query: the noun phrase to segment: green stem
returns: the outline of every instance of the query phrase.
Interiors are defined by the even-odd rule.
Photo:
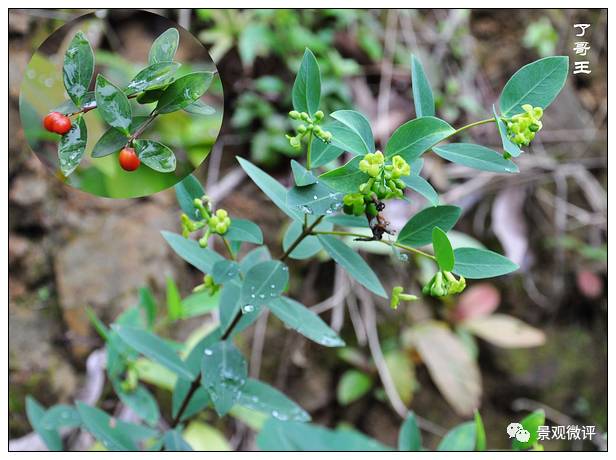
[[[311,147],[312,143],[313,133],[314,132],[310,131],[308,139],[307,149],[306,160],[306,169],[311,170]]]
[[[489,123],[496,122],[496,120],[493,116],[492,118],[482,120],[471,123],[463,126],[455,130],[451,135],[447,136],[447,138],[454,136],[468,129],[481,125]]]
[[[126,145],[130,145],[133,141],[139,137],[155,119],[158,115],[157,111],[153,111],[145,122],[141,124],[137,130],[130,136],[126,144]]]
[[[231,259],[235,262],[236,258],[233,252],[229,242],[225,237],[221,235],[221,237],[228,252]]]
[[[396,242],[389,241],[385,240],[372,240],[378,242],[385,244],[389,246],[393,246],[404,250],[410,252],[426,257],[433,260],[436,260],[434,256],[418,249]],[[351,232],[339,231],[313,231],[312,234],[316,235],[320,234],[325,235],[346,236],[358,238],[363,238],[370,237],[364,234]]]

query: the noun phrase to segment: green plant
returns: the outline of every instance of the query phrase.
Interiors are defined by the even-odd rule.
[[[103,411],[78,402],[77,407],[42,409],[31,400],[30,422],[52,448],[62,448],[57,431],[58,426],[82,426],[109,449],[131,450],[139,448],[183,450],[191,446],[183,437],[191,430],[183,428],[197,414],[211,407],[221,417],[227,414],[245,418],[245,409],[262,414],[258,422],[251,418],[251,424],[260,430],[258,445],[265,450],[301,449],[316,450],[358,449],[381,450],[387,447],[351,430],[332,431],[306,424],[310,415],[279,391],[264,382],[248,378],[247,361],[232,340],[255,321],[265,309],[306,338],[327,347],[341,347],[346,343],[315,313],[289,296],[289,259],[309,259],[324,250],[356,282],[383,299],[388,299],[387,291],[372,268],[342,238],[381,244],[437,264],[427,279],[422,293],[450,303],[452,296],[464,291],[468,280],[491,278],[512,273],[518,266],[496,252],[474,247],[454,247],[448,235],[460,216],[460,207],[439,204],[437,193],[420,175],[423,154],[431,150],[444,159],[478,170],[512,174],[519,170],[512,159],[520,155],[529,138],[517,139],[519,131],[537,133],[541,127],[538,118],[555,98],[567,79],[567,57],[549,57],[522,67],[506,84],[499,99],[500,114],[493,108],[494,116],[456,129],[435,116],[430,86],[424,71],[413,72],[414,102],[421,117],[405,122],[394,132],[382,151],[377,151],[368,119],[354,110],[336,110],[327,117],[320,109],[321,85],[319,65],[313,53],[307,48],[292,90],[293,109],[289,115],[295,124],[295,135],[287,137],[293,149],[305,149],[305,164],[290,160],[295,185],[289,189],[245,159],[237,158],[247,175],[291,221],[283,240],[283,255],[274,260],[263,242],[263,233],[255,222],[230,216],[224,209],[215,209],[198,181],[191,175],[175,187],[181,211],[182,235],[163,231],[163,238],[179,256],[204,274],[204,280],[193,295],[201,297],[206,308],[197,313],[218,309],[219,324],[182,344],[165,339],[158,334],[157,308],[150,294],[143,290],[140,305],[123,313],[109,329],[91,315],[93,323],[107,344],[107,373],[120,400],[133,409],[146,425],[116,421]],[[440,352],[456,366],[466,366],[475,372],[470,357],[459,351],[448,322],[428,320],[414,326],[406,340],[428,366],[439,387],[458,411],[469,416],[475,413],[475,420],[455,427],[440,441],[439,450],[485,450],[485,430],[476,410],[479,400],[458,401],[435,370],[433,358]],[[395,238],[381,213],[391,200],[405,198],[406,188],[425,196],[432,204],[412,217]],[[494,122],[502,139],[504,154],[472,143],[440,143],[473,127]],[[153,382],[172,391],[172,411],[167,428],[161,429],[159,405],[142,381]],[[369,390],[372,378],[353,374],[339,388],[339,397],[345,404]],[[422,444],[415,416],[411,415],[402,426],[399,449],[420,451]],[[166,325],[186,315],[186,304],[169,284]],[[392,307],[419,298],[398,286],[391,286]],[[319,171],[347,151],[354,157],[340,168]],[[160,370],[155,380],[145,371],[141,355]],[[225,256],[210,248],[211,237],[223,242]],[[245,243],[257,246],[246,253],[240,251]],[[350,225],[365,230],[360,233],[345,230]],[[431,340],[440,339],[440,350]],[[460,384],[462,373],[453,376]],[[57,413],[64,411],[67,417],[59,418]]]
[[[213,108],[198,100],[207,90],[213,78],[213,72],[195,72],[174,78],[181,65],[173,60],[180,41],[177,29],[170,28],[155,40],[149,52],[149,65],[137,73],[125,88],[120,88],[101,74],[96,74],[94,91],[88,91],[94,76],[95,60],[91,45],[83,32],[77,32],[69,44],[64,58],[63,71],[64,88],[70,99],[54,109],[44,118],[44,128],[62,135],[58,144],[58,154],[60,169],[63,175],[67,177],[76,169],[85,154],[88,136],[84,115],[97,108],[101,116],[110,127],[98,140],[92,151],[92,158],[99,158],[120,152],[119,161],[123,169],[133,172],[142,163],[153,170],[163,173],[173,172],[176,168],[176,157],[169,147],[155,140],[142,139],[141,137],[158,116],[182,110],[193,114],[208,115],[215,113]],[[156,103],[155,108],[146,116],[133,116],[131,105],[133,99],[141,105]],[[136,154],[138,162],[130,154],[132,150]]]

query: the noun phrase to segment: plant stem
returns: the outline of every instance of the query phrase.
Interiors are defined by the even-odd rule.
[[[86,107],[84,107],[75,112],[66,115],[69,116],[73,116],[82,113],[86,113],[97,108],[97,104],[96,101],[92,101],[94,102],[90,105]],[[136,93],[131,95],[127,96],[128,99],[136,98],[143,93]]]
[[[492,118],[482,120],[471,123],[463,126],[457,129],[450,135],[447,138],[454,136],[468,129],[481,125],[493,122],[496,122],[496,120],[493,116]]]
[[[303,240],[303,239],[312,234],[315,227],[323,220],[324,216],[320,216],[309,226],[304,228],[302,232],[296,239],[287,249],[283,255],[280,260],[283,261],[287,259],[292,252]]]
[[[171,428],[175,428],[181,420],[181,418],[187,407],[192,397],[200,385],[200,373],[191,383],[191,385],[187,394],[183,401],[181,406],[178,412],[173,420],[171,424]]]
[[[308,139],[307,149],[306,158],[306,169],[311,170],[311,148],[313,136],[313,132],[311,131],[310,131]]]
[[[435,260],[434,256],[425,252],[410,246],[405,245],[400,243],[383,240],[371,240],[385,244],[389,246],[394,246],[407,251]],[[311,234],[316,235],[320,234],[324,235],[347,236],[359,238],[366,238],[367,235],[359,233],[348,232],[342,231],[315,231]]]
[[[229,242],[225,237],[221,235],[221,237],[228,252],[231,259],[235,261],[236,259]]]
[[[157,111],[153,111],[145,122],[141,124],[137,130],[130,136],[126,144],[127,145],[131,144],[132,142],[140,136],[155,119],[158,115]]]

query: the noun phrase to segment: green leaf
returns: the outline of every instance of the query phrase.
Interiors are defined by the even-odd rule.
[[[512,441],[512,448],[515,450],[531,449],[538,441],[538,427],[545,425],[545,413],[542,408],[531,413],[521,420],[520,423],[524,429],[528,431],[531,434],[527,442],[520,442],[515,437]]]
[[[247,379],[246,383],[243,387],[237,403],[242,406],[271,416],[279,420],[305,422],[310,420],[310,415],[296,403],[288,398],[278,390],[271,386],[263,382],[252,379]]]
[[[314,256],[323,248],[316,236],[306,236],[293,250],[289,255],[290,258],[300,260],[307,259]],[[283,250],[286,252],[301,234],[303,230],[303,224],[297,221],[293,220],[289,225],[283,237]],[[319,231],[331,231],[333,228],[333,224],[327,221],[323,221],[317,225],[314,230]],[[314,223],[315,217],[311,215],[308,220],[308,225]]]
[[[41,420],[42,426],[47,430],[56,430],[60,428],[78,428],[81,424],[81,419],[75,408],[69,405],[63,404],[59,404],[49,408],[44,414]]]
[[[231,224],[227,232],[224,236],[228,241],[241,241],[256,244],[263,244],[263,235],[259,226],[255,223],[249,220],[233,218],[231,220]]]
[[[34,398],[28,395],[26,398],[26,413],[29,423],[35,431],[41,438],[50,451],[62,451],[63,447],[62,440],[57,430],[48,428],[44,422],[46,411]]]
[[[119,424],[114,423],[111,417],[101,410],[78,401],[76,404],[77,410],[85,427],[95,438],[101,442],[106,449],[113,451],[137,451],[138,449],[133,440],[125,431],[120,428]]]
[[[354,430],[348,428],[332,430],[307,423],[288,421],[282,421],[271,418],[266,421],[257,437],[257,445],[261,451],[387,451],[392,449]]]
[[[342,376],[338,383],[337,390],[337,398],[339,403],[344,406],[348,405],[364,396],[372,388],[373,384],[372,378],[363,372],[356,370],[347,370]]]
[[[344,243],[335,237],[327,235],[318,235],[318,239],[334,261],[335,261],[345,269],[349,275],[365,287],[377,295],[387,299],[387,295],[377,276],[363,258],[356,253]]]
[[[154,64],[160,62],[166,62],[173,61],[173,59],[177,50],[179,42],[179,33],[177,29],[173,28],[169,28],[154,41],[149,52],[149,59],[148,57],[149,64]]]
[[[247,160],[237,156],[237,159],[243,169],[253,181],[270,199],[275,205],[290,217],[303,223],[303,213],[300,213],[297,209],[292,209],[287,206],[287,189],[281,184],[269,175]]]
[[[303,335],[313,341],[327,347],[339,347],[345,345],[344,341],[315,313],[300,303],[292,299],[285,297],[280,297],[267,303],[269,310],[290,328]]]
[[[369,176],[359,169],[359,162],[361,161],[362,157],[358,155],[342,166],[331,170],[319,176],[319,181],[333,189],[341,193],[357,193],[360,185],[368,180]]]
[[[195,198],[201,199],[205,195],[205,191],[195,176],[191,174],[186,177],[175,185],[176,198],[183,212],[192,220],[201,220],[203,217],[198,209],[193,204]]]
[[[437,263],[442,271],[450,271],[453,269],[455,261],[453,249],[446,233],[438,227],[434,227],[432,231],[432,242]]]
[[[148,328],[152,328],[155,322],[157,313],[157,304],[151,290],[147,287],[143,287],[139,289],[139,307],[144,311],[146,319],[146,323]]]
[[[64,58],[63,71],[63,80],[66,91],[70,98],[78,108],[81,108],[88,90],[93,75],[94,67],[94,55],[89,42],[83,32],[79,31],[75,35],[69,44]]]
[[[270,41],[272,34],[267,24],[250,23],[243,27],[239,33],[239,37],[237,41],[237,49],[243,65],[248,67],[252,66],[256,57],[262,55],[268,55],[271,45]]]
[[[168,276],[166,279],[166,291],[167,313],[169,321],[174,321],[179,319],[183,316],[182,305],[182,300],[177,286],[172,277]]]
[[[192,114],[208,116],[216,113],[216,109],[206,104],[199,99],[186,106],[183,110],[187,112]]]
[[[203,387],[199,387],[194,393],[187,405],[179,421],[184,421],[189,419],[205,409],[210,405],[211,401],[208,393]],[[173,416],[176,416],[190,390],[191,382],[182,379],[178,379],[173,390],[172,403]]]
[[[62,136],[58,145],[58,153],[60,169],[63,175],[67,177],[75,170],[81,161],[85,152],[87,141],[87,128],[84,118],[80,115],[77,119],[73,121],[72,126],[69,132]]]
[[[322,183],[313,183],[313,184],[300,187],[296,186],[292,187],[288,192],[287,197],[287,207],[294,208],[299,210],[305,214],[318,216],[325,215],[331,215],[338,211],[342,206],[342,194],[334,191]]]
[[[240,273],[240,268],[238,263],[232,260],[225,259],[218,262],[213,266],[212,272],[212,276],[215,283],[219,284],[223,284],[236,278],[237,278]]]
[[[337,121],[327,126],[327,130],[331,132],[333,137],[331,143],[339,148],[354,154],[361,155],[375,152],[375,147],[374,140],[370,124],[366,117],[357,111],[349,110],[339,110],[329,115]]]
[[[292,101],[294,109],[299,112],[306,112],[312,117],[319,108],[321,93],[321,79],[319,65],[313,53],[306,47],[303,58],[292,89]]]
[[[155,426],[160,418],[160,414],[157,402],[151,392],[144,385],[139,385],[132,391],[127,391],[123,389],[121,383],[116,379],[112,380],[114,390],[122,402],[124,404],[130,408],[137,416],[151,426]]]
[[[303,167],[301,164],[294,160],[291,160],[291,166],[294,178],[295,184],[300,187],[314,184],[317,181],[315,177],[312,172]]]
[[[398,155],[402,156],[407,162],[411,162],[418,158],[425,152],[441,141],[452,135],[456,131],[447,122],[435,117],[421,117],[407,122],[396,129],[388,141],[385,148],[385,156],[388,158]]]
[[[259,263],[251,268],[245,275],[241,290],[240,301],[243,310],[246,310],[245,306],[250,305],[254,307],[265,304],[279,297],[285,288],[289,279],[288,268],[281,261],[267,261]]]
[[[487,447],[485,428],[483,423],[482,418],[478,410],[475,410],[474,415],[475,426],[476,438],[476,443],[475,450],[480,451],[485,451]]]
[[[466,278],[473,279],[477,279],[490,278],[507,274],[517,270],[519,266],[500,254],[485,249],[469,248],[458,248],[454,250],[455,264],[453,272]]]
[[[58,112],[63,114],[68,115],[78,112],[82,108],[90,108],[96,106],[96,100],[94,91],[88,91],[84,96],[80,107],[76,106],[74,102],[70,99],[65,101],[61,104],[52,109],[51,112]]]
[[[140,104],[147,104],[157,102],[160,98],[164,92],[164,87],[159,89],[147,90],[142,93],[136,97],[136,101]]]
[[[242,273],[246,273],[253,267],[260,262],[264,261],[271,260],[271,256],[269,250],[266,246],[262,246],[254,249],[247,253],[243,258],[240,263],[240,268]]]
[[[455,427],[444,436],[437,448],[438,451],[472,451],[475,449],[476,439],[476,428],[474,422],[465,422]]]
[[[499,99],[499,107],[503,116],[508,117],[524,112],[521,105],[528,104],[546,109],[556,97],[563,87],[567,78],[570,59],[566,56],[550,56],[521,67],[509,80],[503,89]]]
[[[164,434],[163,441],[164,447],[166,451],[178,452],[181,451],[193,451],[192,447],[184,440],[179,429],[173,429],[168,431]]]
[[[418,424],[414,413],[412,411],[401,426],[398,438],[398,451],[421,451],[422,447],[422,439]]]
[[[198,420],[193,420],[184,431],[183,434],[184,439],[189,443],[193,450],[198,451],[206,451],[210,452],[219,451],[230,451],[231,448],[224,434],[217,429]]]
[[[453,228],[460,216],[461,210],[459,207],[448,205],[428,207],[413,216],[400,231],[397,240],[398,243],[416,247],[425,245],[432,242],[432,231],[436,226],[447,232]]]
[[[313,135],[311,151],[311,165],[313,169],[325,165],[338,158],[345,151],[331,143],[326,143]]]
[[[188,74],[181,77],[176,80],[166,88],[158,100],[156,108],[156,112],[162,114],[173,112],[184,108],[191,104],[202,96],[207,90],[213,78],[213,72],[202,71]]]
[[[414,365],[408,354],[404,351],[398,348],[394,348],[385,352],[384,355],[385,362],[390,374],[395,388],[404,404],[408,406],[411,402],[417,382],[415,376],[415,372]]]
[[[171,232],[163,231],[161,233],[167,242],[176,253],[187,262],[205,274],[211,273],[213,265],[220,260],[225,259],[217,253],[207,248],[201,248],[196,241],[187,239],[177,234]]]
[[[176,167],[176,158],[172,150],[164,144],[151,140],[136,139],[134,142],[136,152],[142,162],[147,166],[156,171],[163,173],[167,173],[175,171]]]
[[[157,62],[140,71],[129,83],[125,91],[126,96],[128,96],[148,90],[158,89],[167,86],[173,79],[174,74],[180,66],[180,64],[176,62]]]
[[[118,129],[111,127],[100,137],[93,149],[91,156],[94,158],[100,158],[117,152],[123,148],[128,142],[128,137]],[[129,130],[132,135],[149,117],[144,116],[135,116],[132,120]]]
[[[147,331],[135,327],[114,325],[113,329],[125,343],[140,353],[167,368],[178,375],[179,377],[192,380],[197,376],[190,371],[175,352],[163,339]]]
[[[132,121],[132,112],[129,100],[125,94],[120,89],[105,78],[102,74],[98,74],[96,80],[95,96],[96,94],[97,107],[103,118],[109,125],[118,129],[128,136],[130,133],[129,128]]]
[[[417,174],[411,174],[411,175],[402,177],[403,182],[410,188],[416,192],[420,194],[430,202],[434,206],[436,206],[440,203],[438,193],[434,189],[429,182]]]
[[[201,382],[208,392],[219,416],[224,416],[239,399],[241,391],[247,380],[247,364],[244,358],[231,342],[227,341],[222,341],[204,349],[201,372]]]
[[[512,141],[509,137],[505,123],[497,114],[496,109],[493,104],[493,112],[503,147],[504,151],[508,153],[514,157],[518,157],[522,152],[519,146]]]
[[[464,143],[455,143],[453,144],[448,144],[442,147],[436,147],[433,149],[436,154],[447,160],[467,167],[484,171],[503,173],[516,173],[520,171],[517,165],[510,160],[506,159],[499,153],[486,147],[480,145]]]
[[[428,116],[434,116],[435,112],[434,99],[431,87],[423,68],[422,64],[416,56],[412,54],[411,59],[412,85],[413,99],[417,118]]]

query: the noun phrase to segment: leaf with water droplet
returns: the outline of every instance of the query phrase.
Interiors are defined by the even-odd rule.
[[[251,304],[255,306],[262,305],[271,299],[273,294],[277,297],[283,292],[288,282],[288,272],[282,269],[286,266],[281,261],[265,261],[254,266],[246,273],[241,290],[240,301],[241,305]],[[272,284],[276,288],[271,288]]]
[[[224,284],[229,281],[237,278],[240,272],[239,264],[237,262],[225,259],[217,262],[213,266],[211,274],[216,284]]]
[[[81,161],[85,152],[87,141],[87,129],[85,121],[81,115],[75,119],[69,132],[63,135],[58,145],[58,153],[60,169],[63,175],[67,177],[75,170]]]
[[[246,360],[232,343],[228,341],[222,341],[208,347],[213,353],[209,355],[204,353],[201,371],[201,380],[202,384],[209,394],[217,413],[221,416],[225,415],[238,400],[242,389],[246,382],[248,373]]]
[[[79,31],[75,35],[69,44],[64,58],[63,69],[63,80],[66,91],[70,98],[77,107],[81,108],[89,88],[94,69],[94,55],[89,42],[83,32]]]
[[[291,166],[296,186],[301,187],[314,184],[317,180],[315,176],[308,170],[298,162],[294,160],[291,160]]]
[[[134,441],[125,431],[121,429],[119,424],[114,422],[108,414],[101,410],[81,402],[77,402],[77,410],[86,429],[109,450],[116,451],[137,451],[138,449]]]
[[[287,206],[296,208],[307,214],[318,216],[332,213],[334,209],[338,210],[342,202],[343,195],[333,190],[327,186],[321,183],[315,183],[313,184],[300,187],[296,186],[289,190],[287,196]]]
[[[168,62],[173,60],[179,44],[179,31],[175,28],[169,28],[155,39],[151,47],[149,53],[149,63],[152,64],[160,62]]]
[[[201,97],[206,92],[212,81],[213,77],[213,73],[204,71],[202,72],[196,72],[185,75],[179,78],[167,87],[158,100],[156,111],[161,114],[168,113],[183,109]]]
[[[161,88],[167,86],[171,81],[180,64],[175,62],[158,62],[151,65],[140,71],[131,81],[127,86],[125,93],[128,96],[147,90],[151,90]]]
[[[230,241],[239,241],[257,244],[263,244],[263,235],[261,230],[257,224],[249,220],[233,218],[231,221],[231,225],[225,234],[225,238]]]
[[[128,136],[130,133],[129,128],[132,121],[132,112],[129,100],[125,94],[116,86],[108,80],[102,74],[98,74],[96,80],[95,96],[96,94],[97,107],[103,118],[109,125],[118,129]]]
[[[64,404],[59,404],[49,408],[45,413],[41,421],[42,425],[48,430],[55,430],[62,427],[73,428],[80,426],[81,422],[81,418],[75,408],[72,406]]]
[[[248,379],[242,390],[237,404],[250,409],[270,415],[280,420],[284,420],[306,422],[311,419],[309,414],[297,404],[275,388],[263,382],[253,379]]]
[[[175,171],[176,167],[176,158],[172,150],[164,144],[151,140],[138,139],[134,141],[136,152],[142,162],[147,166],[158,172],[167,173]]]

